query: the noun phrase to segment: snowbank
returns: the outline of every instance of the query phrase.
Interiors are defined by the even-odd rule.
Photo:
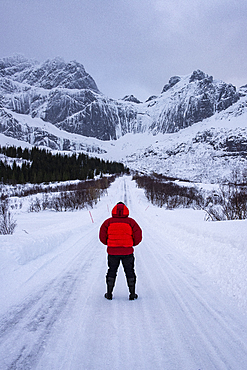
[[[210,276],[217,285],[219,285],[222,291],[231,297],[235,298],[240,306],[247,308],[247,250],[246,246],[247,234],[247,220],[239,221],[205,222],[206,221],[196,222],[194,214],[191,221],[189,212],[185,215],[186,223],[183,218],[182,222],[177,223],[177,221],[169,228],[168,237],[175,247],[182,251],[192,260],[194,264],[200,266],[201,269]]]

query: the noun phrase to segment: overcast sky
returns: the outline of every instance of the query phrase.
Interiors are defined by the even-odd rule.
[[[120,98],[133,93],[139,100],[145,100],[151,95],[158,95],[171,76],[191,74],[195,69],[200,69],[217,79],[239,86],[247,84],[247,0],[0,0],[0,59],[18,53],[41,62],[57,56],[64,58],[66,62],[76,60],[84,65],[87,72],[93,77],[101,92],[113,98]]]

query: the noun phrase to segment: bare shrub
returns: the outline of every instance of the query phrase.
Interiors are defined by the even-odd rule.
[[[41,202],[42,208],[42,210],[46,210],[49,206],[49,199],[47,194],[43,194],[42,199],[42,204]]]
[[[81,209],[87,206],[93,207],[97,203],[100,198],[107,190],[111,183],[115,180],[116,176],[110,176],[112,177],[107,177],[96,180],[82,181],[76,184],[71,184],[61,185],[55,188],[58,194],[48,197],[47,193],[43,194],[42,202],[37,198],[31,202],[29,210],[32,212],[38,212],[42,210],[48,209],[52,209],[58,212],[67,211],[71,211]]]
[[[136,181],[138,186],[144,188],[146,197],[151,203],[160,207],[164,206],[168,209],[172,209],[180,207],[186,208],[191,207],[198,208],[198,204],[201,200],[201,196],[198,190],[192,187],[181,186],[167,179],[160,176],[157,177],[153,176],[136,176],[132,178]]]
[[[247,187],[235,184],[230,184],[226,185],[221,185],[218,196],[213,202],[211,198],[201,208],[205,210],[208,215],[208,219],[215,221],[230,220],[242,220],[247,218]]]
[[[230,183],[220,185],[218,193],[214,192],[206,196],[200,191],[193,187],[189,187],[181,186],[159,175],[155,176],[134,176],[133,179],[136,180],[138,186],[144,188],[147,199],[155,205],[162,207],[164,206],[168,209],[172,209],[180,207],[186,208],[190,207],[204,210],[207,215],[206,219],[215,221],[230,220],[242,220],[247,218],[247,193],[246,178],[247,177],[235,170],[232,175],[232,179]]]
[[[14,220],[12,215],[9,209],[9,200],[7,199],[5,199],[0,201],[0,234],[2,235],[13,234],[14,230],[16,226],[17,225],[16,220]]]
[[[29,209],[30,212],[40,212],[42,208],[41,205],[41,203],[38,197],[35,198],[35,199],[31,201]]]

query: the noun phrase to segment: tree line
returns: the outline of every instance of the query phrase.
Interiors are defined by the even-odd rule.
[[[13,184],[36,183],[60,181],[93,179],[96,175],[129,173],[129,169],[122,164],[114,161],[105,161],[102,159],[91,157],[82,153],[78,154],[66,155],[59,153],[54,155],[50,152],[44,149],[40,149],[36,147],[30,149],[12,146],[8,147],[0,147],[0,152],[6,156],[14,159],[12,166],[6,162],[8,160],[0,161],[0,181],[5,184]],[[21,165],[16,164],[18,159],[22,161]]]

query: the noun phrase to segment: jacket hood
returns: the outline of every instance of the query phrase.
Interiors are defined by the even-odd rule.
[[[112,210],[112,217],[128,217],[129,215],[129,210],[125,205],[124,203],[118,203]]]

